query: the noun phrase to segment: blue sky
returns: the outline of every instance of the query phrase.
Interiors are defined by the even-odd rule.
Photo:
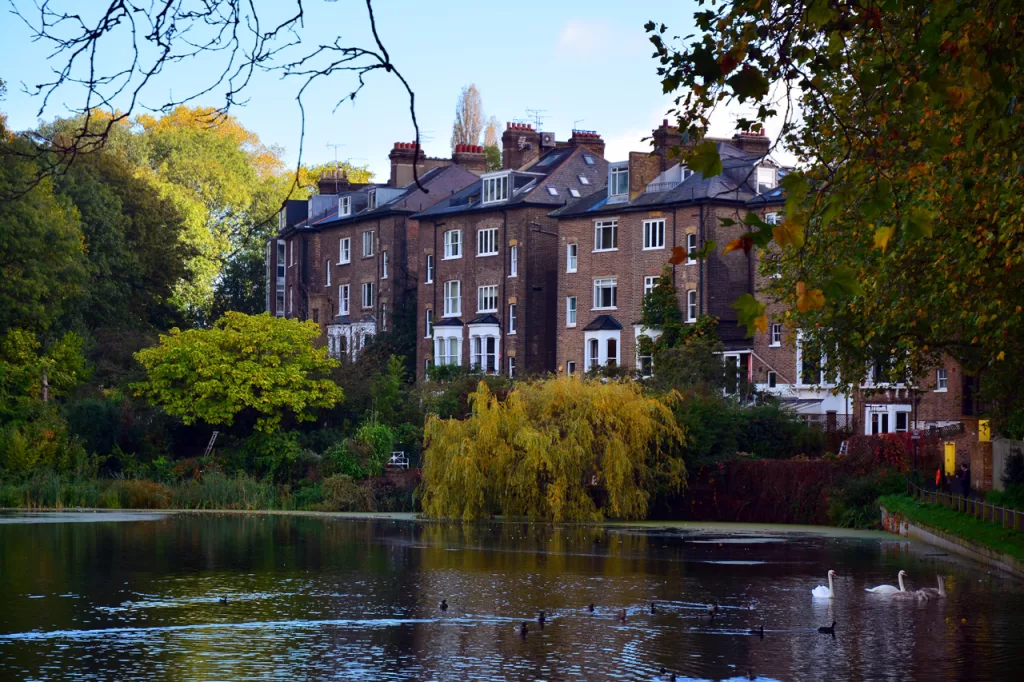
[[[609,159],[624,158],[629,149],[644,149],[640,141],[663,116],[671,102],[663,96],[643,23],[650,19],[668,24],[674,35],[692,33],[695,2],[655,3],[625,2],[546,2],[530,0],[499,2],[376,0],[377,26],[394,62],[402,70],[416,92],[421,129],[430,137],[424,144],[427,154],[446,157],[455,107],[461,87],[474,82],[481,92],[485,113],[504,122],[527,117],[526,109],[546,109],[543,127],[564,140],[576,121],[579,128],[599,131],[607,142]],[[380,72],[372,77],[354,105],[347,102],[331,113],[340,94],[350,91],[353,79],[345,73],[320,82],[306,97],[307,133],[303,160],[310,163],[333,160],[335,152],[328,144],[339,144],[338,157],[369,165],[379,179],[388,175],[387,155],[394,142],[414,139],[406,99],[397,80]],[[6,16],[0,22],[0,78],[8,83],[8,95],[0,105],[14,130],[36,126],[40,99],[23,94],[21,85],[42,82],[56,63],[47,63],[48,46],[31,41],[28,29],[19,21]],[[294,163],[298,152],[300,113],[295,98],[300,82],[268,74],[257,76],[249,92],[249,103],[232,111],[244,125],[258,133],[264,142],[283,146],[288,163]],[[306,23],[300,34],[304,47],[333,41],[338,35],[349,44],[372,45],[364,3],[357,0],[306,0]],[[143,103],[161,104],[169,90],[177,97],[195,88],[213,70],[211,62],[200,56],[169,70],[155,81]],[[47,120],[66,113],[65,103],[80,106],[81,93],[69,88],[60,92],[40,118]],[[104,56],[111,65],[128,57],[124,44]],[[723,112],[714,133],[731,133],[732,117]],[[280,7],[284,0],[257,0],[257,7]],[[216,106],[223,100],[212,94],[199,102]],[[64,6],[79,8],[78,0],[63,0]],[[14,0],[18,6],[27,6],[27,0]],[[93,7],[108,3],[88,0]]]

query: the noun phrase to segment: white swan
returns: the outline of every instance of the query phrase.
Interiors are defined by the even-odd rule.
[[[878,594],[893,594],[899,592],[901,593],[906,591],[904,585],[903,579],[906,574],[905,570],[899,570],[898,577],[899,589],[891,585],[881,585],[871,588],[866,588],[866,591]]]
[[[828,587],[821,585],[815,587],[812,591],[813,598],[830,599],[834,598],[833,585],[833,579],[836,575],[835,571],[830,569],[828,572]]]

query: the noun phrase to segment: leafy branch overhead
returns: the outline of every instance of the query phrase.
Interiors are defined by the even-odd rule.
[[[701,7],[695,16],[697,32],[685,38],[673,37],[667,26],[651,21],[646,27],[655,49],[664,91],[672,94],[685,141],[698,141],[682,153],[686,164],[699,173],[719,172],[722,164],[714,144],[702,142],[716,108],[735,102],[754,112],[738,120],[740,131],[761,132],[769,122],[781,130],[770,151],[783,147],[796,156],[798,166],[783,177],[785,219],[770,228],[751,216],[744,220],[750,229],[723,250],[772,250],[781,271],[758,296],[782,302],[808,342],[840,350],[826,354],[831,368],[847,385],[861,380],[864,368],[880,357],[896,357],[891,376],[920,376],[944,354],[953,355],[970,372],[1006,372],[1011,361],[1024,371],[1024,194],[1019,169],[1024,149],[1020,92],[1024,91],[1024,6],[1014,0],[905,0],[865,3],[828,0],[730,0]],[[757,310],[749,301],[737,302],[749,327]],[[995,400],[1024,402],[1024,396],[1005,392]]]

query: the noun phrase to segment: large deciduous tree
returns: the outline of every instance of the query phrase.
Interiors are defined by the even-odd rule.
[[[232,426],[238,418],[253,420],[256,431],[275,432],[286,417],[307,421],[315,418],[315,410],[330,407],[342,399],[342,391],[328,376],[338,363],[327,356],[326,348],[313,346],[320,330],[314,323],[273,317],[266,314],[253,316],[228,311],[211,329],[173,330],[167,335],[161,335],[159,345],[137,352],[136,357],[146,370],[146,380],[135,385],[137,394],[189,424],[201,421],[211,425]]]
[[[681,491],[685,484],[685,464],[667,454],[672,445],[681,442],[684,436],[665,401],[643,395],[639,384],[628,382],[606,382],[563,378],[521,383],[502,401],[481,384],[471,397],[472,415],[463,420],[430,418],[426,426],[423,505],[426,515],[443,518],[479,519],[495,513],[554,521],[584,521],[605,518],[644,519],[655,484]]]
[[[454,152],[456,145],[478,145],[484,128],[484,122],[481,96],[475,85],[472,84],[463,88],[456,107],[456,113],[451,136],[451,147]]]
[[[1005,415],[1024,406],[1021,382],[1003,380],[1024,375],[1024,183],[1021,176],[1024,74],[1024,6],[1014,0],[984,0],[966,3],[953,0],[730,0],[696,13],[698,36],[676,48],[662,25],[647,24],[660,57],[664,91],[677,93],[677,112],[692,141],[699,142],[717,105],[735,100],[756,113],[739,121],[740,128],[757,132],[772,116],[782,120],[781,143],[798,156],[798,170],[782,180],[787,193],[785,222],[775,226],[750,218],[752,229],[740,247],[781,246],[783,276],[772,283],[770,297],[787,303],[788,324],[802,329],[808,343],[824,350],[830,372],[844,385],[859,384],[868,366],[879,361],[887,380],[919,377],[945,353],[955,357],[969,373],[979,373],[998,413]],[[698,143],[684,155],[692,168],[709,174],[721,166],[711,146]],[[764,301],[741,303],[741,315],[751,326],[763,326]]]

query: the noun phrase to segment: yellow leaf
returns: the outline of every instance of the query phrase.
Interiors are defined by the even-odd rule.
[[[894,232],[894,227],[888,226],[882,226],[876,230],[874,237],[874,247],[882,249],[883,253],[884,253],[891,238]]]
[[[797,307],[800,312],[807,312],[812,309],[818,309],[824,306],[824,296],[821,289],[816,289],[808,290],[804,282],[797,282],[796,288],[797,294]]]
[[[1001,361],[1005,359],[1005,351],[1002,351],[998,354],[997,359]]]
[[[767,333],[768,325],[768,317],[766,314],[762,314],[754,320],[754,324],[757,330],[762,334]]]
[[[744,248],[743,239],[735,239],[726,244],[723,250],[723,256],[735,250],[739,250]]]
[[[792,246],[796,248],[802,247],[804,243],[804,230],[802,225],[786,219],[782,224],[776,225],[773,229],[773,236],[775,241],[781,246]]]

